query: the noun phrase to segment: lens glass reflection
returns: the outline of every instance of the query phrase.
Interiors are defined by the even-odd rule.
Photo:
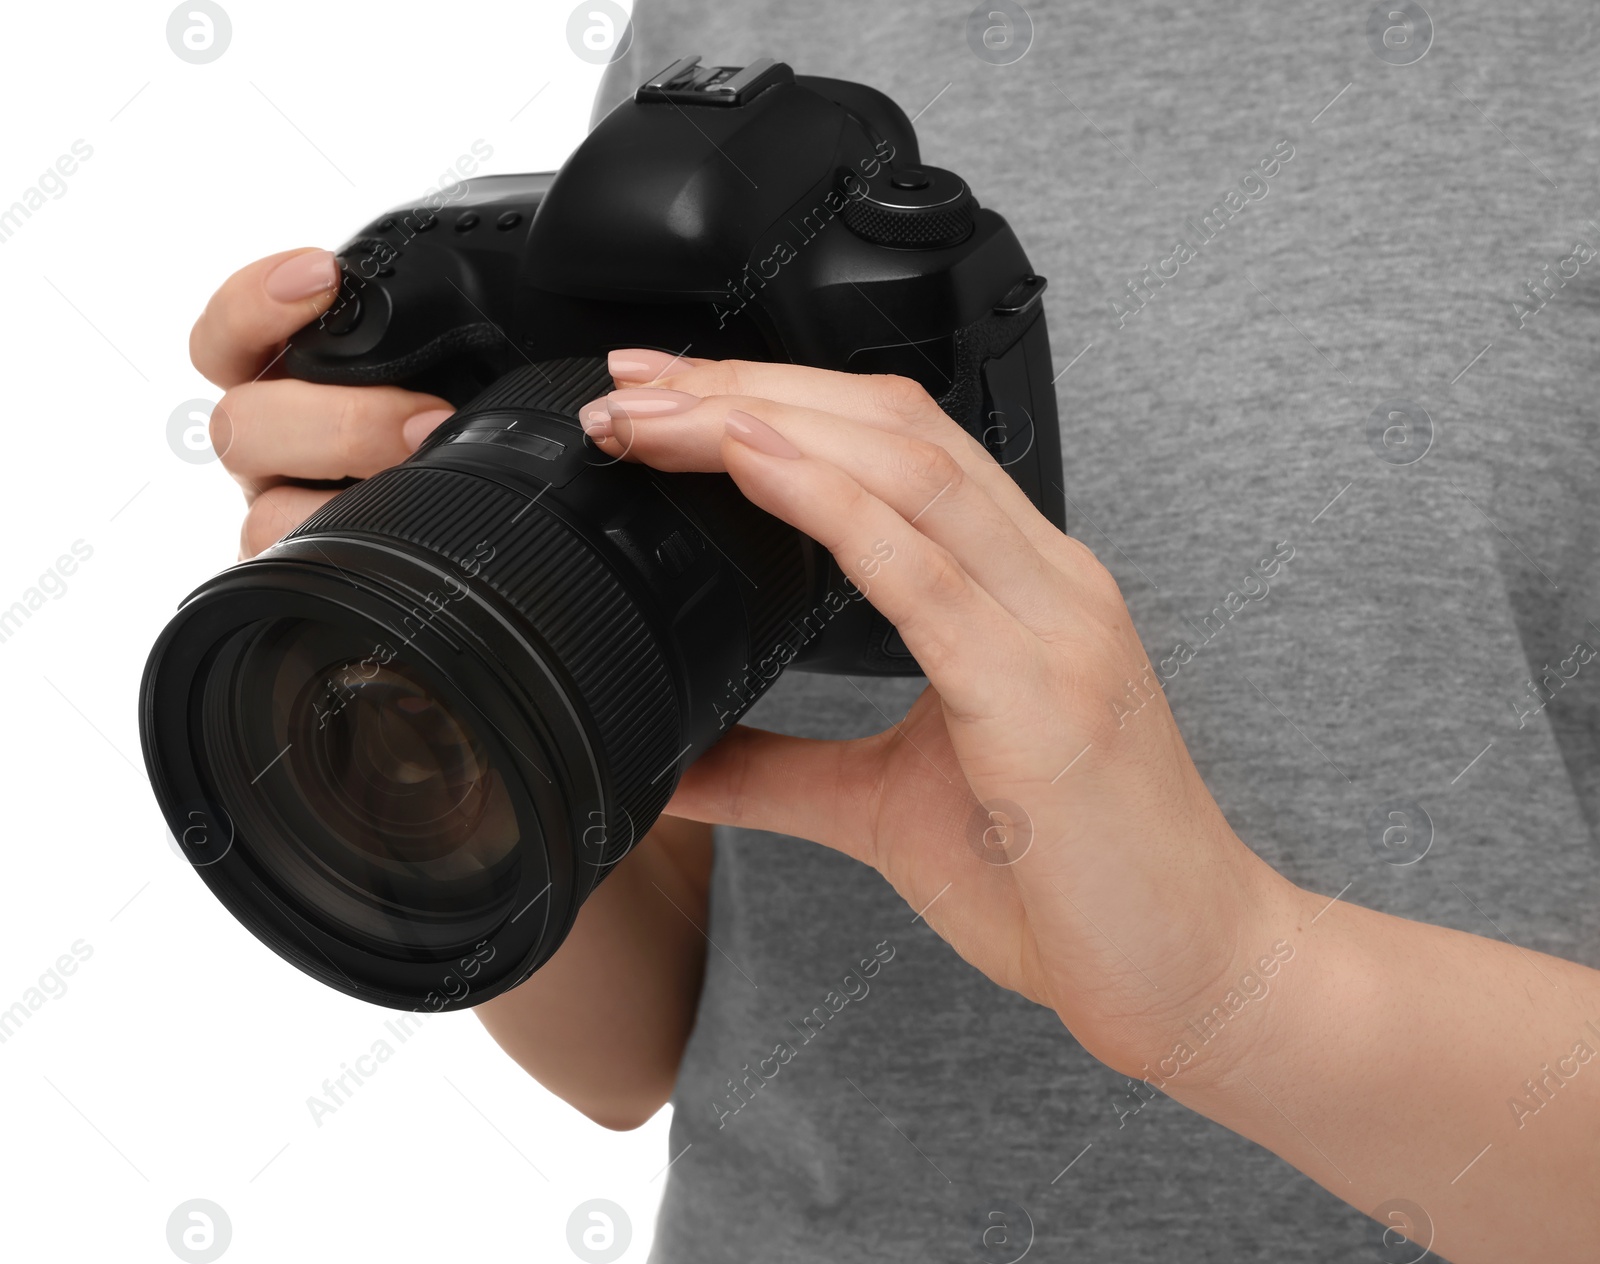
[[[220,779],[253,857],[297,900],[376,941],[442,949],[492,931],[517,883],[522,833],[509,788],[480,734],[423,671],[389,644],[328,623],[296,619],[270,621],[241,633],[211,675],[205,714],[235,758],[222,760]]]

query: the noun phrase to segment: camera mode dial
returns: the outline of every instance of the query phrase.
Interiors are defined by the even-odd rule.
[[[905,249],[934,249],[955,246],[972,234],[978,202],[962,178],[947,170],[930,166],[886,167],[869,183],[865,196],[851,196],[842,214],[847,226],[857,235],[874,244]]]

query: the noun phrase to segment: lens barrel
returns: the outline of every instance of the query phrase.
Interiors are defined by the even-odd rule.
[[[141,735],[150,778],[179,847],[234,916],[278,953],[327,985],[391,1008],[442,1010],[479,1003],[523,981],[561,945],[584,899],[653,824],[686,766],[711,746],[775,679],[813,602],[826,559],[810,540],[751,505],[725,475],[663,474],[609,457],[585,441],[573,411],[611,387],[604,361],[585,357],[531,364],[500,379],[443,425],[409,461],[346,489],[275,547],[216,576],[187,598],[152,650],[141,690]]]

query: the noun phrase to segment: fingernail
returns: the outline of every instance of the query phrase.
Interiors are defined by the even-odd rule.
[[[415,414],[404,422],[402,428],[403,439],[409,450],[414,452],[439,425],[453,415],[453,409],[432,409]]]
[[[338,284],[339,274],[334,254],[326,250],[314,250],[293,257],[277,265],[266,277],[265,288],[270,297],[281,302],[293,302],[309,298],[334,288]]]
[[[673,371],[684,364],[682,357],[650,349],[625,349],[608,352],[608,369],[613,378],[642,378],[646,380],[653,380]]]
[[[663,388],[640,387],[617,389],[604,398],[613,418],[620,413],[632,418],[676,414],[687,410],[702,402],[699,397],[684,392]]]
[[[792,443],[765,422],[742,410],[731,410],[724,421],[727,433],[737,440],[760,451],[774,456],[791,459],[798,458],[803,454]]]
[[[595,439],[600,439],[612,436],[614,432],[613,420],[603,398],[591,402],[579,410],[578,416],[581,425],[586,434]]]

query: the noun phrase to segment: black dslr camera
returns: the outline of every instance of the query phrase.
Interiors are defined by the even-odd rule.
[[[603,353],[634,345],[705,357],[759,359],[914,378],[1003,465],[1049,519],[1063,525],[1059,440],[1040,279],[1004,219],[980,205],[959,175],[921,163],[910,120],[887,96],[859,84],[797,75],[783,62],[708,68],[689,56],[651,79],[598,125],[558,173],[475,179],[448,209],[396,209],[371,224],[342,251],[343,287],[334,308],[291,340],[284,362],[292,376],[329,384],[400,383],[462,404],[409,461],[346,489],[274,548],[213,578],[188,597],[151,652],[140,695],[142,744],[151,781],[176,840],[212,890],[259,939],[321,982],[382,1006],[440,1010],[480,1003],[528,978],[562,943],[584,898],[655,821],[681,775],[787,668],[868,675],[918,674],[904,644],[816,543],[748,503],[725,475],[665,474],[611,459],[585,440],[574,410],[611,388]]]

